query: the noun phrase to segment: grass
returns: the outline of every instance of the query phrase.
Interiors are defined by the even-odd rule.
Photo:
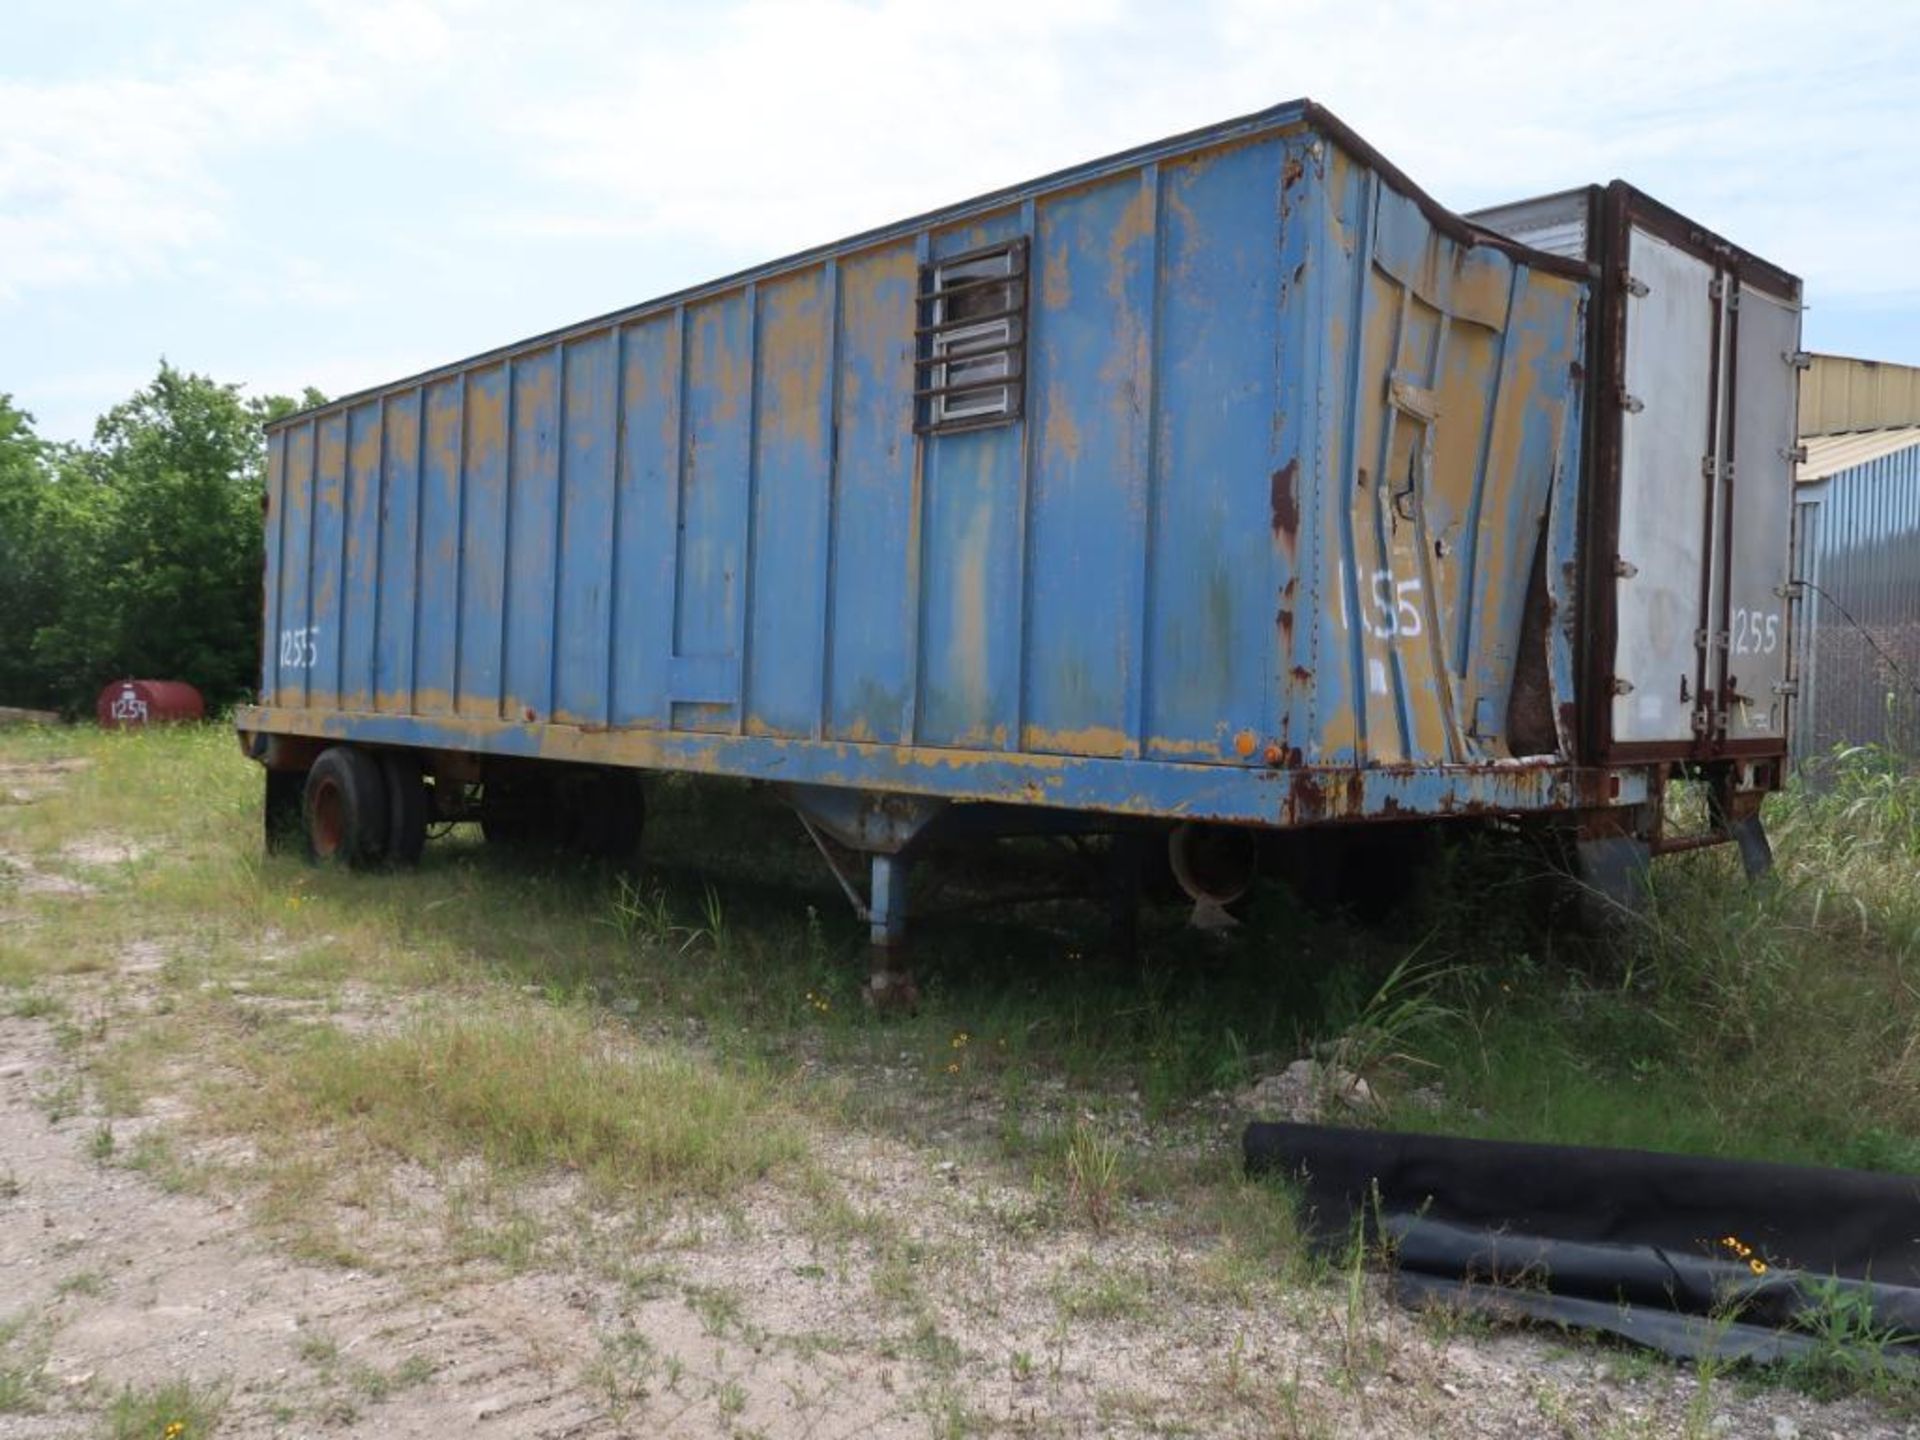
[[[578,1175],[603,1194],[716,1196],[802,1158],[801,1134],[780,1116],[768,1085],[667,1051],[628,1048],[592,1017],[576,1009],[532,1009],[484,1003],[410,1019],[392,1034],[352,1035],[326,1023],[274,1026],[230,1052],[243,1077],[221,1102],[228,1119],[265,1136],[337,1130],[393,1154],[427,1163],[444,1163],[471,1153],[510,1171],[529,1173],[553,1168]]]
[[[1061,1315],[1066,1319],[1111,1322],[1143,1319],[1150,1314],[1154,1296],[1151,1276],[1139,1269],[1082,1262],[1058,1278],[1055,1287],[1056,1302]]]
[[[45,1384],[42,1372],[45,1361],[49,1334],[32,1313],[23,1311],[0,1319],[0,1415],[30,1413],[38,1409]]]
[[[1895,1346],[1911,1347],[1919,1337],[1876,1321],[1868,1296],[1858,1288],[1832,1279],[1811,1282],[1810,1302],[1796,1317],[1796,1326],[1813,1345],[1786,1363],[1785,1376],[1795,1387],[1816,1398],[1829,1399],[1862,1392],[1877,1394],[1913,1409],[1920,1400],[1920,1382],[1892,1353]]]
[[[1527,887],[1539,866],[1510,845],[1452,846],[1416,901],[1385,926],[1363,927],[1311,915],[1273,884],[1254,895],[1249,923],[1226,945],[1189,938],[1174,915],[1150,917],[1137,957],[1107,956],[1092,906],[1033,906],[1011,926],[966,914],[923,925],[916,963],[924,1001],[917,1017],[878,1024],[858,1002],[862,937],[803,838],[767,796],[730,784],[655,786],[653,862],[638,879],[549,859],[493,856],[462,834],[435,846],[415,876],[336,876],[256,853],[257,776],[213,728],[136,737],[63,734],[6,738],[10,757],[78,753],[90,766],[67,776],[61,805],[11,806],[0,820],[0,850],[49,854],[77,834],[121,834],[176,863],[129,867],[138,921],[48,897],[27,897],[29,926],[0,942],[0,973],[27,1014],[60,1004],[47,985],[60,971],[109,963],[128,943],[190,933],[202,969],[248,961],[284,993],[335,994],[346,984],[443,989],[531,985],[583,1015],[672,1016],[733,1069],[776,1077],[804,1065],[848,1078],[839,1105],[853,1117],[919,1124],[930,1104],[962,1122],[989,1107],[1014,1159],[1022,1135],[1066,1118],[1034,1109],[1033,1079],[1053,1075],[1075,1089],[1136,1094],[1145,1116],[1166,1121],[1322,1042],[1327,1059],[1354,1073],[1434,1083],[1447,1102],[1434,1114],[1388,1105],[1393,1121],[1509,1138],[1547,1138],[1899,1169],[1920,1169],[1919,895],[1908,881],[1920,844],[1920,785],[1879,755],[1849,756],[1830,791],[1786,796],[1769,809],[1780,864],[1773,884],[1748,887],[1724,850],[1661,862],[1647,918],[1609,950],[1571,941],[1537,920]],[[288,1065],[363,1067],[368,1086],[406,1085],[434,1066],[433,1047],[480,1048],[504,1066],[528,1064],[597,1023],[560,1018],[551,1034],[434,1023],[373,1047],[315,1036],[288,1046]],[[564,1114],[503,1112],[488,1152],[572,1164],[586,1140]],[[1006,866],[1044,876],[1064,861],[1038,841],[922,884],[935,908]],[[445,1144],[497,1100],[435,1088],[447,1108],[431,1143]],[[870,1088],[855,1077],[905,1053],[915,1084]],[[1086,1173],[1069,1182],[1099,1206],[1108,1189]],[[374,1107],[365,1128],[397,1130],[375,1095],[359,1096]],[[558,1119],[561,1136],[546,1153],[530,1132]],[[645,1080],[657,1092],[679,1083],[671,1070]],[[553,1104],[536,1083],[527,1103]]]
[[[446,1176],[480,1164],[505,1188],[458,1193],[441,1222],[456,1254],[515,1270],[557,1262],[556,1217],[514,1191],[561,1177],[600,1209],[708,1208],[764,1181],[799,1200],[825,1275],[863,1254],[882,1310],[907,1327],[897,1345],[947,1375],[954,1363],[915,1242],[823,1181],[813,1136],[834,1126],[936,1140],[940,1154],[1007,1184],[995,1221],[1024,1236],[1072,1226],[1091,1243],[1146,1231],[1205,1241],[1204,1262],[1166,1278],[1177,1294],[1251,1306],[1293,1286],[1333,1287],[1342,1371],[1360,1380],[1377,1362],[1363,1278],[1309,1259],[1285,1192],[1243,1180],[1219,1141],[1220,1097],[1304,1055],[1368,1080],[1380,1102],[1360,1123],[1920,1172],[1920,782],[1892,757],[1863,751],[1837,760],[1826,783],[1769,802],[1777,874],[1749,886],[1725,849],[1660,861],[1645,916],[1608,944],[1570,939],[1543,898],[1551,879],[1536,852],[1501,834],[1453,834],[1390,916],[1366,923],[1309,909],[1279,882],[1262,882],[1230,938],[1195,937],[1171,906],[1146,914],[1134,954],[1110,953],[1097,905],[998,903],[1008,881],[1054,890],[1078,874],[1079,858],[1051,842],[1027,839],[916,872],[916,973],[923,1001],[914,1016],[878,1018],[861,1002],[865,932],[776,796],[741,785],[663,779],[652,787],[646,865],[631,875],[550,856],[490,852],[466,826],[432,846],[417,873],[341,875],[258,852],[258,774],[217,727],[122,736],[77,731],[0,736],[0,760],[85,760],[61,776],[60,800],[0,809],[0,852],[52,873],[76,837],[108,834],[136,844],[142,860],[83,871],[109,905],[0,883],[0,1008],[59,1025],[82,1076],[40,1090],[50,1117],[91,1116],[94,1157],[189,1189],[216,1182],[158,1131],[116,1139],[110,1117],[137,1115],[154,1095],[189,1093],[201,1129],[250,1141],[257,1212],[311,1258],[364,1264],[366,1251],[323,1218],[346,1191],[404,1161]],[[133,954],[159,966],[159,1000],[144,1014],[77,1006],[71,977],[113,974]],[[1125,1318],[1141,1299],[1123,1270],[1111,1289],[1061,1292],[1064,1319]],[[608,1393],[654,1383],[625,1355],[602,1359]],[[1294,1398],[1275,1389],[1258,1404],[1293,1418]]]
[[[202,1440],[216,1433],[228,1398],[223,1388],[179,1379],[153,1388],[124,1388],[109,1402],[105,1415],[105,1433],[109,1440]]]
[[[1837,791],[1790,793],[1769,809],[1778,869],[1765,883],[1748,884],[1731,854],[1714,851],[1658,863],[1648,911],[1611,948],[1556,942],[1551,934],[1469,937],[1460,931],[1485,921],[1470,912],[1440,920],[1437,941],[1462,957],[1448,997],[1458,1020],[1426,1041],[1448,1103],[1429,1115],[1405,1106],[1392,1116],[1397,1123],[1491,1137],[1612,1145],[1911,1172],[1920,1169],[1920,907],[1911,896],[1915,840],[1904,807],[1864,808],[1850,791],[1845,767]]]
[[[1112,1138],[1083,1122],[1076,1126],[1068,1143],[1064,1159],[1069,1208],[1097,1230],[1105,1229],[1112,1220],[1120,1195],[1123,1154],[1121,1146]]]

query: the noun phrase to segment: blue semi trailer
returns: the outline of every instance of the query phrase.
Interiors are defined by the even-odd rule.
[[[780,786],[891,952],[904,932],[906,863],[931,836],[1061,829],[1163,841],[1188,892],[1217,902],[1243,887],[1260,836],[1291,829],[1486,815],[1565,827],[1597,886],[1625,899],[1653,852],[1729,838],[1764,865],[1758,802],[1780,783],[1786,747],[1788,547],[1800,282],[1617,182],[1464,218],[1445,210],[1325,110],[1304,100],[1129,151],[327,404],[271,425],[261,697],[238,717],[245,745],[266,768],[269,821],[299,816],[314,855],[351,862],[414,860],[432,820],[479,819],[490,838],[546,837],[617,855],[637,842],[647,772],[743,776]],[[1711,829],[1675,837],[1662,824],[1665,785],[1681,774],[1708,782]]]

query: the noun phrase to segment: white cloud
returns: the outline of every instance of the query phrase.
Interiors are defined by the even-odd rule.
[[[503,138],[522,164],[610,211],[613,223],[707,239],[757,237],[777,250],[888,220],[1082,157],[1095,124],[1070,99],[1076,88],[1071,55],[1117,19],[1118,8],[1098,1],[1048,7],[1007,0],[976,0],[961,17],[945,6],[844,0],[750,0],[668,47],[634,24],[583,70],[590,83],[574,93],[522,95],[502,119]],[[591,213],[565,222],[576,226],[607,218]]]
[[[0,58],[0,386],[31,393],[38,374],[149,373],[153,354],[197,348],[268,389],[354,387],[534,329],[699,280],[1108,152],[1306,94],[1331,106],[1446,204],[1465,207],[1622,175],[1807,278],[1813,303],[1858,307],[1874,295],[1920,310],[1911,258],[1920,245],[1920,38],[1890,4],[1808,14],[1759,0],[1617,4],[1570,20],[1535,1],[1351,0],[970,0],[964,8],[915,0],[755,0],[697,5],[606,0],[315,0],[272,6],[237,3],[150,13],[151,39],[130,38],[92,68],[68,56],[57,76],[17,52]],[[64,357],[15,338],[66,330]]]
[[[0,304],[44,288],[152,277],[229,236],[237,200],[220,174],[223,159],[260,152],[326,126],[350,134],[387,109],[392,73],[416,73],[446,52],[446,26],[427,5],[413,3],[394,7],[334,7],[272,11],[270,20],[244,15],[213,31],[199,50],[153,59],[142,73],[40,81],[0,78]]]
[[[1479,204],[1624,175],[1838,294],[1912,289],[1910,254],[1920,239],[1920,192],[1911,137],[1920,136],[1920,88],[1893,52],[1918,47],[1872,6],[1823,16],[1816,26],[1797,8],[1736,3],[1616,5],[1574,24],[1532,0],[1486,0],[1470,9],[1434,0],[1394,4],[1228,0],[1177,6],[1086,0],[1054,5],[978,0],[964,11],[905,0],[749,0],[675,23],[624,6],[569,8],[570,25],[513,6],[482,11],[490,55],[567,55],[558,75],[536,85],[483,69],[496,141],[529,177],[547,182],[537,209],[510,203],[502,227],[546,238],[659,234],[775,255],[1104,152],[1306,93],[1332,106],[1447,204]],[[1848,210],[1872,223],[1831,223]]]

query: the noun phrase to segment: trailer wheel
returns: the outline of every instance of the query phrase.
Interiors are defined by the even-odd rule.
[[[365,867],[380,860],[388,843],[388,808],[380,766],[368,753],[349,746],[335,746],[323,751],[308,774],[303,795],[303,815],[309,856],[318,863]]]
[[[389,814],[385,857],[391,866],[410,867],[418,863],[424,848],[431,811],[430,799],[418,758],[403,752],[386,752],[380,760]]]

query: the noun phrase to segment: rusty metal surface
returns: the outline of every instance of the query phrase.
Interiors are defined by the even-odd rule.
[[[1302,102],[1090,165],[292,417],[271,429],[263,709],[241,717],[248,730],[755,774],[825,784],[1270,823],[1593,804],[1575,758],[1586,267],[1490,235],[1445,212],[1325,112]],[[1022,403],[1003,420],[952,433],[915,433],[915,373],[926,267],[1007,242],[1025,244]]]
[[[803,742],[774,738],[634,729],[613,730],[548,723],[398,716],[253,707],[239,713],[242,730],[287,748],[303,741],[415,746],[450,754],[565,761],[747,777],[769,781],[1123,815],[1280,826],[1420,817],[1514,816],[1545,811],[1604,811],[1641,805],[1650,795],[1651,773],[1641,768],[1590,769],[1545,759],[1501,762],[1480,767],[1395,765],[1370,768],[1320,767],[1289,770],[1053,755],[978,753],[917,746]],[[285,760],[296,766],[315,753],[307,749]]]

